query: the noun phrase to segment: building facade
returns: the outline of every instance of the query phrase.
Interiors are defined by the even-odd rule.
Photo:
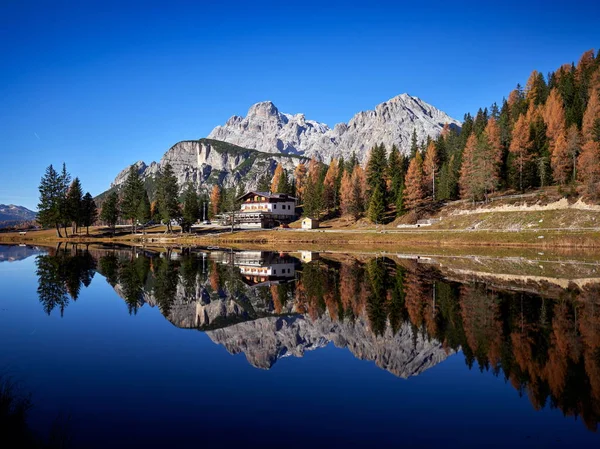
[[[296,199],[288,194],[254,191],[250,191],[237,199],[241,202],[240,211],[236,216],[236,222],[246,226],[266,228],[271,228],[286,223],[290,223],[296,219]]]

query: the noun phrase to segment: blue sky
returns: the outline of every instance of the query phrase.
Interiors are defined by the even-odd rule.
[[[170,146],[181,140],[203,137],[233,114],[244,115],[252,103],[271,99],[284,113],[304,112],[307,117],[332,125],[405,91],[419,97],[458,119],[507,95],[517,82],[524,84],[533,68],[545,73],[566,62],[577,61],[583,51],[600,46],[600,14],[593,2],[413,2],[292,2],[231,1],[178,2],[49,1],[3,0],[0,9],[0,203],[17,203],[35,209],[38,197],[37,186],[46,166],[66,162],[70,173],[81,178],[84,188],[95,195],[104,191],[120,170],[140,159],[148,162],[159,159]]]

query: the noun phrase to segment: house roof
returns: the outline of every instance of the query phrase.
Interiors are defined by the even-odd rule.
[[[294,199],[296,198],[288,194],[282,193],[275,193],[259,191],[250,191],[239,197],[237,198],[239,199],[243,198],[249,195],[249,194],[256,195],[264,197],[268,199]]]

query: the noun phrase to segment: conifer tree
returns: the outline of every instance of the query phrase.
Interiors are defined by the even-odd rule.
[[[277,164],[271,183],[270,188],[270,192],[274,193],[278,192],[281,193],[285,193],[278,190],[280,180],[284,173],[284,169],[282,165],[281,164]]]
[[[80,226],[82,222],[82,206],[83,194],[81,184],[79,178],[75,177],[69,188],[66,197],[66,201],[67,219],[71,224],[72,230],[72,234],[78,233],[78,226]]]
[[[518,119],[514,127],[511,140],[510,151],[514,157],[513,163],[513,167],[518,176],[518,186],[519,190],[523,191],[525,186],[524,182],[525,172],[527,165],[531,160],[531,156],[530,151],[531,145],[529,129],[529,124],[525,115],[523,113]]]
[[[324,180],[323,191],[323,197],[324,205],[325,209],[334,210],[338,207],[339,201],[339,193],[337,189],[338,169],[339,171],[337,159],[332,159],[330,163]]]
[[[352,215],[352,203],[353,195],[352,176],[350,172],[344,170],[342,178],[340,194],[340,204],[342,216],[348,215]]]
[[[477,146],[477,138],[473,133],[467,141],[467,143],[463,152],[463,159],[461,169],[459,182],[461,198],[466,199],[471,199],[475,201],[481,193],[480,178],[481,172],[478,171],[478,165],[481,161]]]
[[[391,203],[392,202],[397,205],[398,197],[403,186],[404,178],[404,169],[402,160],[397,147],[394,143],[391,150],[388,158],[387,173],[387,177],[390,182],[389,190]]]
[[[420,154],[418,151],[416,155],[410,162],[405,181],[404,202],[405,207],[410,210],[414,209],[421,205],[425,197],[425,193],[423,189],[424,182],[423,165],[422,159]]]
[[[211,208],[212,215],[214,216],[218,215],[221,210],[222,206],[222,199],[221,188],[215,184],[212,189],[210,198]],[[261,191],[263,190],[258,190]]]
[[[70,212],[68,203],[67,198],[68,189],[70,185],[71,181],[71,176],[68,172],[66,168],[66,164],[64,162],[63,164],[61,173],[59,177],[59,191],[60,189],[59,198],[60,198],[59,203],[60,217],[61,223],[64,229],[65,235],[68,238],[67,226],[69,219]]]
[[[115,234],[115,230],[116,224],[119,218],[120,211],[119,210],[119,200],[117,192],[111,192],[107,197],[103,203],[100,218],[103,221],[109,226],[113,235]]]
[[[145,235],[145,227],[147,223],[152,217],[151,210],[151,204],[147,193],[144,188],[142,195],[142,199],[139,203],[136,215],[136,220],[142,224],[143,228],[143,232]]]
[[[179,190],[178,183],[171,165],[167,162],[163,168],[159,173],[157,183],[157,190],[156,194],[157,200],[157,206],[160,219],[166,221],[167,232],[172,232],[172,220],[179,220],[181,215],[178,200]]]
[[[37,219],[43,227],[55,226],[58,237],[62,237],[60,230],[61,219],[60,210],[62,200],[61,191],[61,186],[60,175],[50,164],[46,169],[45,173],[41,180],[39,187],[40,196],[38,206],[38,215]]]
[[[258,180],[257,186],[257,190],[261,192],[269,192],[271,186],[270,177],[268,173],[264,173]]]
[[[549,145],[549,149],[550,155],[553,155],[557,140],[562,135],[564,139],[565,125],[565,114],[562,99],[557,89],[553,88],[550,92],[542,113],[544,121],[546,125],[546,133]]]
[[[435,192],[436,178],[439,169],[438,164],[438,156],[436,147],[434,142],[430,142],[427,148],[423,164],[424,184],[423,188],[426,196],[430,196],[434,202],[436,198]]]
[[[279,178],[275,192],[288,194],[292,194],[291,188],[292,188],[288,178],[287,171],[283,168],[282,171],[279,177]]]
[[[135,165],[131,165],[129,169],[127,180],[125,182],[122,193],[121,208],[121,213],[123,218],[131,221],[131,228],[133,233],[136,233],[137,229],[137,220],[138,210],[145,194],[144,184]]]
[[[411,161],[416,155],[418,151],[418,142],[417,137],[416,128],[413,128],[413,131],[411,137],[410,157]]]
[[[182,232],[191,232],[191,226],[199,219],[200,215],[200,209],[198,200],[198,196],[194,187],[191,183],[188,183],[184,192],[183,197],[183,201],[182,224],[181,223]]]
[[[551,163],[554,180],[561,185],[565,185],[572,176],[573,169],[571,156],[568,150],[567,140],[564,132],[561,132],[555,140],[554,149],[551,155]]]
[[[305,163],[301,163],[296,166],[294,171],[295,193],[298,203],[298,204],[302,204],[306,185],[306,179],[307,171]]]
[[[93,198],[88,191],[84,196],[82,202],[82,226],[86,226],[86,234],[89,235],[89,226],[91,226],[96,222],[98,215],[97,207],[95,202]]]
[[[384,218],[385,214],[385,209],[384,196],[380,186],[376,187],[371,196],[369,203],[368,216],[371,221],[377,224],[382,222]]]

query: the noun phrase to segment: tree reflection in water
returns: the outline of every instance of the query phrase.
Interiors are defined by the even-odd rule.
[[[135,249],[89,250],[60,248],[45,255],[37,256],[38,294],[44,311],[49,314],[56,308],[62,316],[70,300],[78,300],[82,286],[88,287],[97,270],[124,300],[130,313],[134,314],[145,304],[158,307],[161,313],[176,326],[219,332],[259,319],[285,318],[274,322],[275,330],[300,318],[311,324],[327,319],[330,326],[356,326],[364,322],[372,345],[388,348],[403,329],[410,329],[413,351],[419,342],[435,343],[447,354],[461,350],[467,365],[506,378],[521,395],[526,395],[537,410],[547,406],[560,409],[566,415],[581,416],[589,429],[595,430],[600,416],[600,283],[592,281],[566,288],[549,288],[547,284],[521,285],[513,281],[449,279],[439,267],[407,259],[377,257],[366,260],[347,255],[319,259],[305,264],[288,255],[264,252],[232,253],[194,253],[190,250],[155,253]],[[285,350],[279,348],[259,364],[268,369]],[[227,346],[230,351],[247,351],[252,342],[247,341],[235,348]],[[360,354],[356,356],[374,359],[389,353]],[[261,333],[258,344],[276,337]],[[335,344],[349,344],[339,335]],[[323,334],[321,340],[334,338]],[[265,325],[263,332],[273,332]],[[297,344],[316,345],[305,341]]]

